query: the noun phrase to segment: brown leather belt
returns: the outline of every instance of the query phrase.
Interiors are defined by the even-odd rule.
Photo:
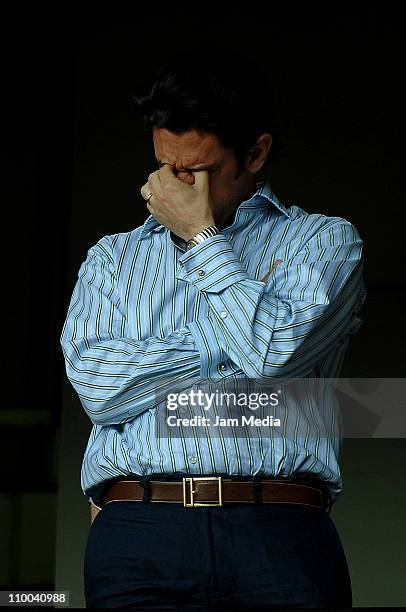
[[[186,507],[207,506],[222,506],[223,504],[242,503],[284,503],[309,505],[321,509],[325,508],[322,485],[305,484],[297,481],[288,480],[270,480],[262,479],[258,482],[251,479],[240,481],[219,477],[188,477],[178,481],[169,481],[149,480],[147,484],[147,497],[145,484],[141,485],[139,480],[121,480],[112,485],[102,497],[102,506],[115,501],[143,501],[173,503],[179,503]]]

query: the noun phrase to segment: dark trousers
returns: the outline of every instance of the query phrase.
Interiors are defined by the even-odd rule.
[[[345,555],[334,523],[326,512],[309,506],[288,504],[244,504],[208,508],[204,507],[186,508],[178,504],[118,501],[107,504],[95,519],[88,534],[84,562],[84,579],[86,606],[93,608],[123,607],[169,609],[219,609],[290,607],[352,608],[351,584]]]

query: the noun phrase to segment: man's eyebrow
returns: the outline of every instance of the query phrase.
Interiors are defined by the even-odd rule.
[[[190,172],[195,171],[199,171],[210,170],[214,168],[214,166],[212,165],[207,165],[207,164],[200,167],[190,168],[183,168],[177,171],[186,171]],[[163,162],[159,160],[156,160],[159,166],[160,167],[161,167],[167,164],[171,165],[173,164],[168,164],[168,162]]]

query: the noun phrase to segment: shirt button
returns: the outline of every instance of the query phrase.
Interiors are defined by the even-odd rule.
[[[220,314],[221,318],[225,318],[227,317],[227,313],[226,311],[222,311]]]
[[[193,456],[192,456],[190,457],[189,458],[189,462],[193,464],[197,463],[197,457]]]
[[[219,365],[219,369],[222,371],[226,370],[226,367],[224,363],[223,363]]]
[[[204,276],[205,275],[205,271],[202,269],[201,268],[198,272],[199,277],[200,276]]]

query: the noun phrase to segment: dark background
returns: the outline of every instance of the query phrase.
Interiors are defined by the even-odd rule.
[[[142,15],[117,18],[32,12],[4,23],[3,130],[7,163],[4,182],[9,188],[3,211],[3,303],[6,309],[2,333],[5,361],[0,419],[0,490],[10,497],[16,537],[23,515],[20,502],[24,492],[49,494],[49,514],[55,513],[58,453],[63,388],[66,384],[59,338],[78,270],[89,248],[104,235],[134,229],[149,215],[138,190],[155,167],[152,148],[130,98],[139,90],[152,68],[174,50],[187,47],[191,40],[205,46],[220,40],[232,63],[233,49],[246,50],[268,65],[274,82],[276,126],[285,147],[271,169],[271,186],[285,205],[297,204],[308,211],[341,216],[355,224],[365,243],[365,279],[368,295],[362,316],[365,324],[352,340],[342,376],[360,377],[404,377],[405,315],[404,231],[405,225],[404,194],[405,129],[404,40],[400,16],[389,6],[338,12],[304,8],[271,9],[267,13],[240,8],[218,15],[218,7],[165,8],[158,5]],[[7,563],[6,585],[46,583],[46,579],[21,578],[21,558],[17,552]],[[50,544],[54,523],[47,526]]]

